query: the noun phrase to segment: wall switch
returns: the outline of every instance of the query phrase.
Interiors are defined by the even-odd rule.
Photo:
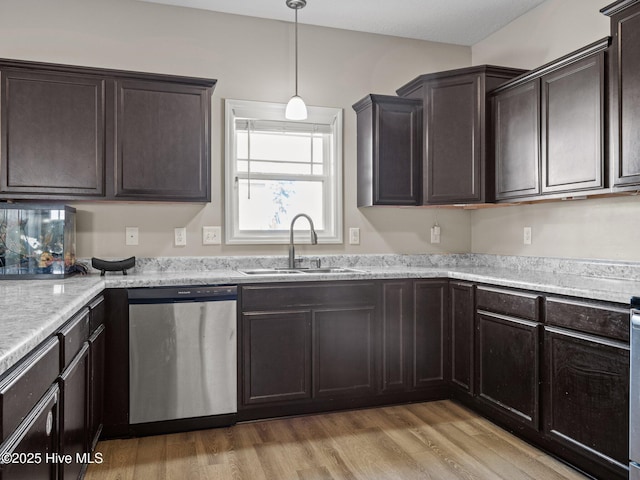
[[[221,226],[202,226],[202,245],[221,245]]]
[[[175,228],[174,231],[174,243],[176,247],[179,246],[185,246],[187,245],[186,236],[186,229],[185,227],[181,227],[179,228]]]
[[[440,241],[440,236],[441,230],[439,225],[434,225],[431,229],[431,243],[434,244],[439,244],[441,240]]]
[[[523,241],[524,245],[531,245],[532,243],[532,228],[530,227],[524,227],[523,234]]]
[[[125,227],[125,244],[128,245],[132,246],[140,244],[139,243],[139,231],[138,227]]]
[[[349,244],[354,245],[359,245],[360,243],[360,229],[356,227],[353,227],[349,228]]]

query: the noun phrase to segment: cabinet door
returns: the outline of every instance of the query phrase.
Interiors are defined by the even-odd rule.
[[[557,442],[611,466],[617,467],[618,473],[623,472],[628,462],[629,398],[629,346],[624,343],[551,327],[545,327],[545,395],[544,400],[545,432]]]
[[[60,442],[59,446],[61,454],[72,456],[73,462],[60,464],[60,477],[65,480],[77,480],[83,472],[84,463],[77,461],[78,457],[88,452],[88,436],[89,392],[88,388],[89,368],[89,346],[86,342],[84,346],[71,363],[60,375],[61,406],[60,427]]]
[[[329,398],[339,396],[359,396],[374,393],[374,346],[375,324],[375,309],[374,306],[332,309],[317,309],[313,313],[313,398]]]
[[[90,350],[89,412],[90,416],[89,427],[89,449],[94,450],[97,443],[103,426],[104,405],[104,379],[106,338],[104,325],[100,325],[92,335],[89,340]]]
[[[210,90],[206,88],[180,84],[129,79],[116,80],[116,163],[114,169],[113,195],[118,199],[136,199],[208,202],[210,197]]]
[[[473,364],[474,316],[474,288],[472,284],[462,283],[451,283],[449,288],[451,325],[451,378],[453,385],[462,391],[471,394],[473,393]]]
[[[480,75],[465,75],[426,83],[425,108],[425,133],[426,159],[423,183],[425,190],[424,198],[427,204],[444,204],[470,202],[478,202],[483,199],[482,182],[484,178],[483,159],[484,140],[481,131],[484,120],[481,115],[484,110],[484,95],[480,96]]]
[[[246,313],[242,315],[242,340],[243,344],[242,365],[243,369],[242,376],[243,394],[242,398],[245,405],[281,402],[295,400],[311,399],[311,311],[301,311],[272,312],[264,313]]]
[[[406,390],[409,384],[408,366],[408,353],[410,349],[410,328],[412,317],[412,281],[389,281],[382,284],[381,329],[382,333],[381,344],[381,366],[380,370],[381,378],[380,392],[384,393]]]
[[[612,19],[611,30],[613,36],[609,85],[610,89],[609,140],[609,150],[611,161],[611,181],[614,186],[640,185],[640,130],[637,125],[640,120],[640,53],[640,5],[636,4],[628,8],[619,10],[619,2],[615,2]],[[630,5],[635,2],[626,2]]]
[[[57,478],[56,472],[57,464],[47,457],[58,453],[57,449],[58,417],[58,387],[55,385],[50,388],[25,419],[16,432],[3,443],[0,449],[0,458],[5,458],[5,455],[15,455],[15,461],[5,464],[0,464],[0,480],[52,480]]]
[[[420,201],[420,181],[422,157],[421,131],[422,127],[422,101],[382,95],[369,95],[353,106],[357,115],[358,207],[377,205],[417,205]]]
[[[548,193],[592,189],[604,187],[604,154],[603,149],[604,127],[603,115],[604,95],[604,51],[576,62],[542,77],[542,193]]]
[[[476,369],[476,391],[482,401],[504,413],[538,430],[539,426],[539,357],[540,353],[539,336],[539,327],[537,323],[479,311],[476,316]]]
[[[493,97],[494,150],[496,166],[496,198],[500,200],[540,194],[540,185],[539,172],[540,168],[539,125],[540,83],[537,79],[503,91]]]
[[[413,346],[412,351],[412,387],[418,389],[442,384],[447,378],[449,370],[448,323],[448,282],[432,281],[414,281],[414,315],[412,329]]]
[[[86,196],[99,197],[104,195],[105,137],[104,80],[90,75],[67,75],[24,69],[4,69],[0,74],[2,80],[1,93],[1,132],[2,144],[0,162],[0,196],[4,198],[72,198],[76,196]]]

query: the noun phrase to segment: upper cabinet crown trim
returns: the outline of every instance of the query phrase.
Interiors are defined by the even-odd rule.
[[[611,43],[611,37],[606,37],[576,51],[570,53],[560,58],[528,72],[502,85],[490,93],[497,93],[524,83],[557,70],[567,65],[594,54],[607,49]]]
[[[605,7],[600,10],[601,13],[608,16],[612,16],[627,8],[637,4],[640,4],[640,0],[620,0],[616,2]]]
[[[175,82],[214,88],[218,80],[209,78],[175,75],[171,75],[156,73],[130,71],[92,67],[58,64],[9,59],[0,59],[0,69],[12,68],[25,69],[32,69],[40,71],[48,71],[58,73],[93,75],[102,77],[134,78],[140,80],[144,79],[156,81]]]
[[[506,81],[525,72],[521,69],[490,65],[481,65],[479,66],[469,67],[438,72],[420,75],[403,86],[396,90],[397,95],[403,97],[422,86],[424,82],[469,74],[475,74],[484,73],[499,77],[503,76]]]

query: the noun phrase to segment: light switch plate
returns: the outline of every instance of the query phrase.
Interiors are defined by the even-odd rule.
[[[138,227],[125,227],[125,244],[129,246],[134,246],[139,244],[139,231]]]
[[[202,245],[221,245],[221,226],[202,226]]]
[[[174,231],[174,242],[175,246],[185,246],[187,245],[186,236],[186,229],[185,227],[181,227],[179,228],[175,228]]]

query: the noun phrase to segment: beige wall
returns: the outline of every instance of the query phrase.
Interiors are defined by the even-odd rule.
[[[201,246],[202,225],[222,225],[223,213],[222,140],[223,98],[286,102],[293,91],[293,29],[291,23],[251,18],[123,0],[3,0],[0,15],[0,57],[215,78],[219,81],[213,96],[212,203],[204,205],[120,204],[78,204],[78,255],[83,256],[122,257],[131,255],[154,256],[285,253],[284,246],[252,247]],[[357,210],[356,205],[356,166],[355,115],[350,106],[368,93],[393,94],[397,88],[420,74],[470,65],[471,48],[300,25],[300,92],[308,104],[340,107],[344,109],[344,226],[361,228],[361,245],[302,247],[300,253],[469,252],[471,245],[469,212],[441,211],[437,213],[442,229],[442,244],[432,246],[428,240],[429,228],[437,215],[434,209],[393,209]],[[124,226],[139,226],[140,246],[124,247]],[[173,248],[173,227],[187,227],[188,247]]]
[[[607,259],[640,260],[640,221],[640,197],[624,197],[528,205],[482,210],[472,212],[472,252],[485,253]],[[599,9],[613,2],[609,0],[548,0],[537,8],[529,12],[486,39],[472,47],[472,64],[490,63],[528,68],[535,68],[590,43],[609,35],[609,18],[599,13]],[[523,229],[526,225],[532,227],[532,245],[523,245]]]

